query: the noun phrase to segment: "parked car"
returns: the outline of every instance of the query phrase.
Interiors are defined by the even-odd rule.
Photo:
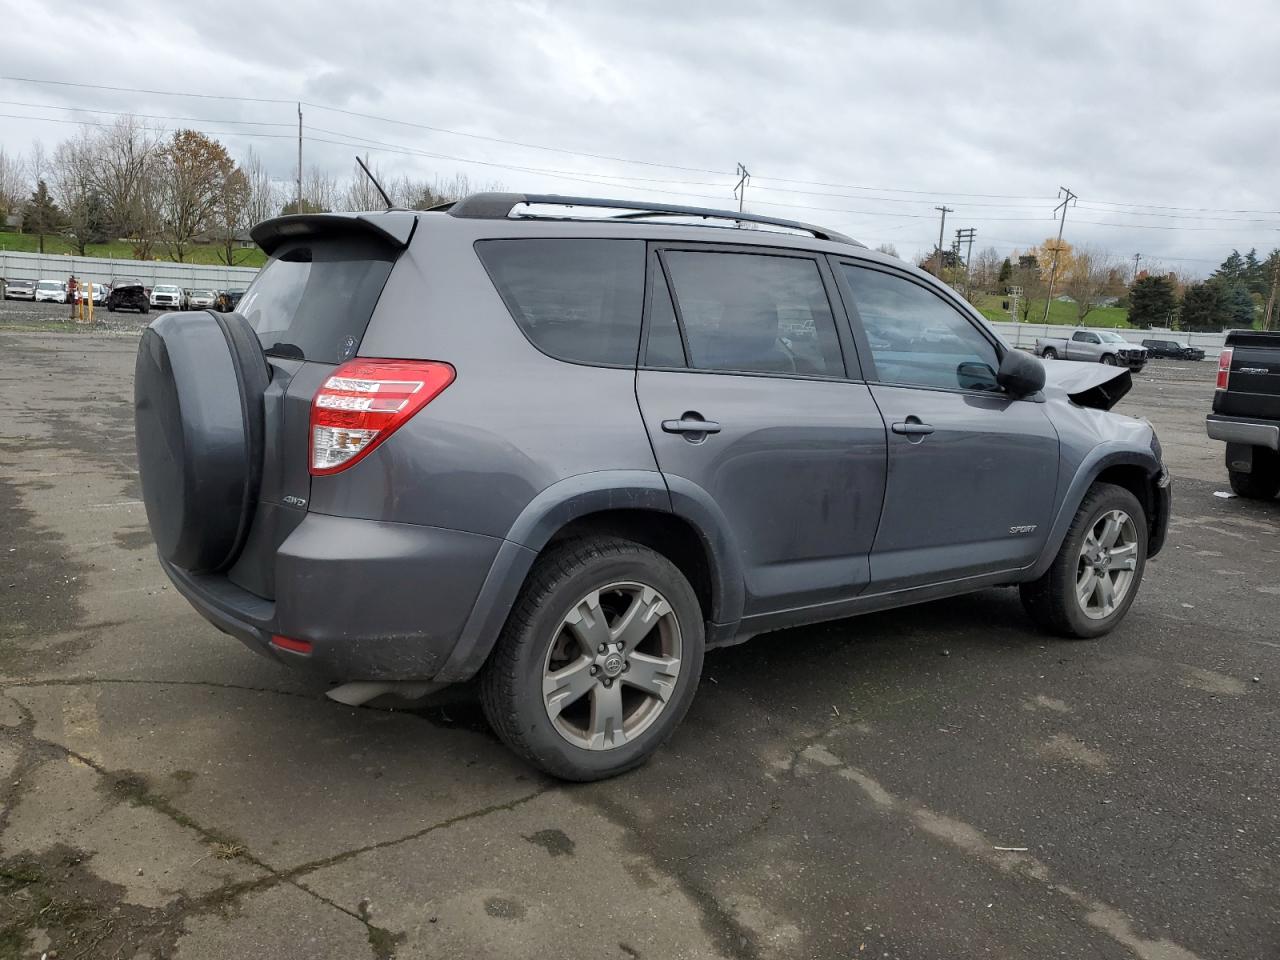
[[[1065,637],[1101,637],[1126,615],[1169,524],[1170,482],[1150,423],[1107,412],[1132,383],[1125,368],[1044,363],[1007,345],[966,302],[926,273],[823,228],[735,212],[549,196],[480,193],[435,211],[285,216],[259,224],[251,233],[269,258],[233,314],[166,315],[144,330],[135,366],[136,431],[142,495],[164,572],[203,616],[259,653],[339,683],[329,695],[351,704],[478,677],[486,717],[509,747],[548,773],[577,781],[606,777],[641,764],[681,722],[697,687],[705,650],[765,632],[1015,583],[1034,623]]]
[[[7,281],[5,287],[5,299],[35,301],[36,281],[17,279]]]
[[[113,283],[106,302],[107,308],[110,313],[119,310],[136,310],[141,313],[145,314],[149,312],[150,302],[146,289],[140,280],[132,279],[123,279]]]
[[[86,295],[92,298],[92,302],[96,305],[104,303],[109,292],[107,286],[102,284],[87,282],[82,282],[77,284],[76,293],[76,302],[81,303],[86,299]]]
[[[1099,362],[1110,365],[1127,366],[1134,372],[1142,370],[1147,360],[1147,351],[1145,347],[1132,344],[1122,336],[1112,331],[1084,329],[1074,331],[1069,338],[1037,338],[1035,345],[1035,354],[1045,359],[1056,359],[1093,362]]]
[[[67,291],[66,286],[63,282],[54,280],[41,280],[36,283],[34,298],[35,302],[67,303]]]
[[[213,290],[195,289],[188,289],[184,291],[186,302],[186,309],[210,309],[214,307],[217,299],[217,293]]]
[[[185,310],[185,296],[183,290],[176,285],[162,284],[156,284],[152,289],[150,295],[150,306],[155,309],[172,310]]]
[[[1280,493],[1280,332],[1235,330],[1228,332],[1220,357],[1211,413],[1206,422],[1208,437],[1226,442],[1226,464],[1231,487],[1240,496],[1252,499],[1270,500]]]
[[[1205,356],[1205,350],[1192,346],[1185,341],[1158,339],[1143,339],[1142,344],[1147,350],[1149,358],[1163,358],[1185,360],[1202,360]]]
[[[217,300],[215,308],[221,312],[231,312],[235,310],[246,291],[244,290],[225,290],[218,293]]]

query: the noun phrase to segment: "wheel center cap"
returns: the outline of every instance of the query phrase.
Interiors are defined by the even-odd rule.
[[[605,675],[610,678],[615,678],[623,671],[624,665],[624,661],[622,657],[619,653],[614,652],[605,657],[602,663],[602,670]]]

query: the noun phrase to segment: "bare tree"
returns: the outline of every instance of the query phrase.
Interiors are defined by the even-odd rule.
[[[1033,301],[1044,298],[1047,293],[1047,283],[1042,268],[1034,254],[1025,254],[1019,257],[1011,277],[1010,286],[1020,288],[1020,298],[1018,304],[1019,317],[1024,323],[1030,320]]]
[[[979,290],[989,292],[995,291],[999,282],[999,273],[1002,262],[1002,258],[994,247],[988,246],[977,254],[974,260],[972,285]]]
[[[250,195],[249,181],[242,170],[234,167],[220,185],[218,199],[212,216],[214,231],[221,245],[219,257],[224,264],[231,266],[244,259],[244,255],[237,258],[237,239],[248,228],[247,214]]]
[[[1113,280],[1113,272],[1119,266],[1111,254],[1090,247],[1077,247],[1073,252],[1069,268],[1064,277],[1063,290],[1075,301],[1078,322],[1083,323],[1086,316],[1096,308]]]
[[[310,204],[315,211],[324,212],[333,210],[337,201],[338,187],[336,179],[327,171],[317,166],[312,166],[307,169],[303,179],[303,193],[304,201]]]
[[[247,198],[245,216],[247,226],[251,227],[278,214],[282,205],[281,193],[262,160],[256,152],[249,148],[240,167],[246,179],[249,193]]]
[[[359,165],[355,163],[351,179],[341,192],[337,202],[337,209],[348,211],[374,211],[383,209],[386,205],[377,189]],[[386,186],[386,181],[378,165],[372,163],[371,170],[379,182]]]
[[[78,255],[85,256],[89,243],[100,241],[103,237],[104,205],[96,184],[95,169],[97,150],[95,140],[85,127],[78,135],[61,143],[54,151],[50,163],[50,184],[53,196],[63,211],[63,229]]]
[[[876,248],[877,251],[896,258],[900,258],[895,245],[889,241],[881,244]]]
[[[20,212],[29,188],[24,162],[20,156],[7,154],[0,146],[0,228],[4,227],[10,217]]]
[[[145,195],[153,189],[148,181],[154,177],[156,156],[161,138],[159,131],[147,127],[134,117],[126,116],[118,119],[97,135],[95,172],[96,186],[105,206],[109,226],[114,236],[133,239],[148,249],[154,240],[154,232],[147,238],[142,235],[152,209]]]
[[[227,181],[234,169],[234,164],[225,148],[221,143],[193,130],[178,130],[160,154],[159,177],[164,209],[164,239],[176,261],[184,262],[193,241],[210,230]]]

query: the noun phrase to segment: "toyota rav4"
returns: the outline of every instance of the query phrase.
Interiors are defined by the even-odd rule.
[[[233,313],[165,314],[144,332],[136,364],[136,433],[144,501],[163,570],[203,617],[260,653],[333,682],[333,697],[352,704],[387,695],[411,696],[477,675],[485,715],[506,744],[543,770],[568,779],[601,779],[641,764],[678,726],[696,692],[705,651],[772,630],[1016,584],[1032,622],[1063,637],[1097,637],[1113,629],[1134,603],[1147,561],[1161,549],[1170,513],[1169,480],[1150,424],[1108,411],[1131,385],[1126,368],[1044,363],[1007,345],[961,297],[929,275],[824,228],[740,213],[581,198],[483,193],[431,211],[282,216],[252,230],[269,259]]]

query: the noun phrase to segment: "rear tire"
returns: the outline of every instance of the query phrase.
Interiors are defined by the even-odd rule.
[[[679,725],[696,692],[704,655],[704,624],[698,600],[687,579],[667,558],[632,541],[595,536],[560,543],[539,558],[525,583],[480,678],[481,703],[491,727],[513,751],[547,773],[566,780],[589,781],[613,776],[643,764]],[[644,623],[639,630],[627,631],[626,622]],[[603,651],[595,644],[603,637]]]
[[[1055,349],[1051,348],[1045,348],[1042,355],[1042,359],[1048,359],[1052,360],[1057,359],[1057,354]]]
[[[1137,594],[1143,575],[1147,553],[1148,525],[1143,508],[1131,491],[1112,484],[1095,483],[1086,495],[1051,566],[1039,579],[1019,586],[1024,609],[1042,630],[1067,638],[1094,638],[1108,633],[1123,619]],[[1129,524],[1118,524],[1120,531],[1110,544],[1105,522],[1108,517],[1128,517]],[[1104,548],[1106,562],[1100,569],[1093,562],[1100,541]],[[1112,584],[1109,594],[1100,592],[1099,583],[1104,576]],[[1109,611],[1106,605],[1108,594],[1113,602]],[[1081,599],[1082,588],[1088,595]]]
[[[1265,448],[1255,446],[1253,450],[1252,469],[1249,473],[1228,470],[1231,488],[1238,495],[1244,498],[1258,500],[1272,500],[1280,491],[1280,454]]]

